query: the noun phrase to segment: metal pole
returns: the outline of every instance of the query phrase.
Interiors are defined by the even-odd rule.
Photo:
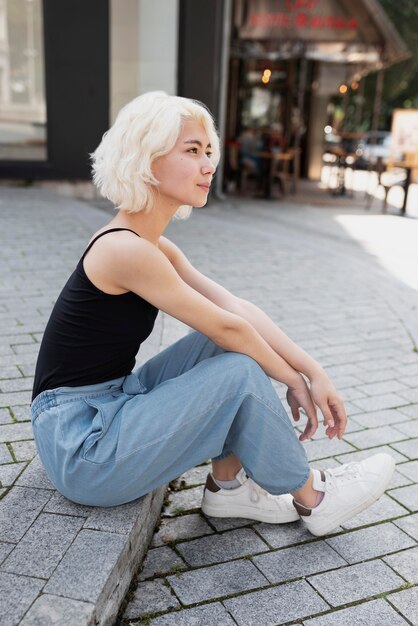
[[[228,91],[228,72],[229,64],[230,42],[232,11],[232,0],[224,0],[223,5],[223,22],[222,45],[220,77],[219,100],[219,121],[218,125],[221,142],[225,136],[226,128],[227,103]],[[215,187],[214,194],[216,198],[222,200],[226,198],[222,191],[223,183],[223,177],[225,153],[223,148],[221,154],[221,158],[217,168],[217,172],[215,180]]]
[[[359,89],[356,98],[355,122],[355,130],[358,130],[363,118],[364,99],[365,83],[364,77],[360,80]]]
[[[384,70],[380,69],[377,73],[375,93],[372,122],[372,143],[376,143],[377,138],[376,135],[379,125],[379,121],[381,109],[382,96],[383,90]]]
[[[302,55],[304,55],[301,60],[299,80],[298,88],[297,101],[297,105],[299,113],[300,118],[300,122],[303,127],[304,123],[304,116],[303,112],[304,108],[307,77],[307,60],[305,56],[305,50]],[[295,135],[294,142],[294,147],[299,149],[301,140],[301,133],[302,129],[300,127]]]

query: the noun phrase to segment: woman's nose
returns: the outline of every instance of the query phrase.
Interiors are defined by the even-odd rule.
[[[209,173],[214,173],[216,169],[216,167],[212,162],[209,157],[208,158],[205,154],[205,160],[202,166],[202,172]]]

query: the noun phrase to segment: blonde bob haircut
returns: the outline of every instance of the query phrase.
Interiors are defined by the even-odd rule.
[[[154,197],[153,189],[158,188],[159,183],[151,170],[153,161],[171,151],[177,141],[183,121],[190,119],[200,122],[207,134],[211,148],[213,165],[217,166],[220,156],[220,145],[213,118],[207,108],[200,102],[186,98],[168,95],[160,90],[144,94],[134,99],[121,109],[113,125],[103,136],[101,143],[91,155],[93,176],[93,181],[101,194],[115,204],[117,209],[125,210],[131,213],[141,211],[148,212],[152,210]],[[189,216],[192,208],[183,204],[176,212],[176,217],[185,218]]]

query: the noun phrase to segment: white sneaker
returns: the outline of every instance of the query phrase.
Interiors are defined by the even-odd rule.
[[[338,468],[323,471],[313,470],[313,488],[324,493],[323,501],[316,507],[311,509],[305,507],[294,501],[294,505],[307,528],[313,535],[318,536],[325,535],[338,526],[358,514],[379,499],[387,487],[394,473],[395,465],[393,458],[388,454],[380,453],[360,462],[349,463]]]
[[[250,519],[275,524],[287,523],[299,520],[299,516],[293,504],[293,500],[290,494],[280,495],[272,495],[258,485],[245,474],[243,467],[235,477],[242,485],[230,490],[220,488],[213,479],[212,474],[208,474],[204,491],[201,507],[204,514],[212,517],[231,518],[236,517]]]

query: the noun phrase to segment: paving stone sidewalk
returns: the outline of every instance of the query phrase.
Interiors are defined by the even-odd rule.
[[[379,502],[323,539],[310,536],[299,522],[278,526],[244,520],[206,518],[199,509],[208,464],[192,469],[171,484],[168,501],[142,567],[126,598],[115,624],[163,626],[275,626],[283,623],[310,626],[341,626],[346,625],[395,626],[418,624],[418,433],[418,245],[418,221],[340,208],[319,209],[309,206],[231,200],[220,206],[196,212],[188,222],[170,224],[170,234],[200,269],[236,293],[257,303],[293,338],[323,364],[344,397],[351,422],[342,441],[326,440],[323,428],[305,447],[314,466],[333,467],[382,451],[392,454],[398,467],[388,491]],[[285,396],[283,386],[275,384],[280,398]]]
[[[106,626],[112,624],[134,573],[140,564],[161,510],[165,489],[160,489],[128,505],[105,509],[72,504],[53,489],[38,459],[32,437],[29,408],[35,363],[42,334],[55,299],[94,231],[109,220],[109,215],[95,207],[60,196],[50,190],[2,188],[0,192],[0,257],[1,267],[0,290],[0,625],[79,626],[98,624]],[[184,334],[188,329],[174,320],[159,316],[155,332],[142,347],[139,361],[146,359]]]
[[[54,299],[93,232],[109,218],[104,212],[42,190],[0,189],[1,231],[0,344],[0,625],[99,624],[205,625],[306,624],[313,626],[352,624],[418,624],[417,554],[418,528],[418,354],[412,350],[418,341],[417,291],[414,284],[418,253],[405,260],[417,239],[417,221],[371,214],[366,218],[389,229],[390,245],[382,246],[379,238],[352,239],[361,213],[271,203],[231,202],[196,212],[190,221],[170,225],[170,233],[199,268],[237,293],[256,302],[327,368],[346,399],[351,421],[343,442],[326,441],[323,430],[306,447],[312,463],[331,467],[382,450],[390,451],[398,465],[393,484],[379,503],[325,539],[311,538],[298,523],[279,527],[242,520],[218,520],[202,516],[199,506],[208,466],[195,467],[173,484],[170,498],[142,568],[116,619],[116,611],[146,548],[161,507],[164,489],[126,506],[109,509],[76,506],[58,495],[46,477],[35,454],[29,419],[30,390],[39,342]],[[185,328],[163,316],[140,358],[146,358],[185,333]],[[277,384],[277,391],[282,398],[284,389]]]

